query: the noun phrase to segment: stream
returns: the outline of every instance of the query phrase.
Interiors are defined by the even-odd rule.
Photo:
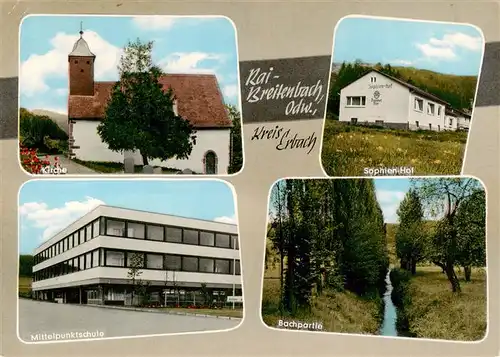
[[[398,336],[397,327],[396,329],[397,312],[396,308],[392,302],[391,295],[393,288],[390,278],[390,268],[385,278],[386,286],[386,290],[383,297],[384,305],[384,316],[382,324],[378,335],[387,336],[392,336],[390,337]]]

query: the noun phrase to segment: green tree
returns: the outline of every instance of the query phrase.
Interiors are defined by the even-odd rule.
[[[341,290],[346,289],[360,295],[376,297],[385,286],[384,280],[389,267],[385,226],[381,209],[376,198],[373,180],[331,180],[285,179],[275,183],[271,192],[270,214],[271,220],[271,233],[267,236],[271,243],[270,248],[280,255],[280,276],[282,277],[280,287],[280,312],[295,315],[301,310],[310,309],[314,298],[323,294],[325,289]]]
[[[140,253],[135,253],[135,252],[131,254],[130,259],[127,263],[129,269],[127,273],[127,277],[131,280],[133,288],[132,293],[132,302],[134,301],[134,297],[136,292],[140,296],[142,284],[139,278],[142,274],[142,270],[144,267],[144,255]]]
[[[174,94],[171,88],[165,91],[159,80],[163,74],[160,68],[154,65],[152,61],[153,42],[142,43],[138,38],[135,42],[129,42],[120,61],[119,69],[120,79],[113,87],[110,99],[106,108],[104,119],[98,126],[97,131],[102,140],[108,145],[109,149],[116,152],[129,151],[139,151],[142,157],[143,165],[149,164],[149,159],[160,159],[164,161],[171,159],[187,159],[191,153],[196,141],[195,131],[190,122],[174,113]]]
[[[30,148],[34,148],[39,149],[45,152],[50,152],[54,148],[47,144],[53,141],[59,143],[66,143],[68,136],[64,130],[59,127],[57,123],[47,116],[43,115],[37,115],[24,108],[20,108],[19,115],[19,130],[20,144]]]
[[[423,226],[423,210],[420,198],[415,190],[410,189],[400,204],[397,213],[399,217],[399,225],[396,234],[396,252],[399,259],[401,268],[411,272],[413,275],[416,274],[416,265],[425,258],[426,240],[425,230]]]
[[[280,280],[280,305],[279,303],[280,312],[283,313],[284,291],[285,264],[286,248],[288,243],[287,239],[286,224],[286,215],[285,208],[286,200],[284,184],[285,186],[285,180],[280,180],[274,184],[271,193],[271,204],[275,211],[268,214],[272,217],[271,227],[275,229],[270,232],[274,233],[269,237],[273,248],[278,253],[280,266],[279,270]]]
[[[24,277],[32,277],[33,274],[32,270],[34,263],[34,259],[33,255],[20,255],[19,258],[19,276]]]
[[[479,181],[472,178],[428,178],[413,180],[413,185],[420,197],[424,206],[428,208],[430,214],[439,219],[434,235],[431,241],[430,252],[430,260],[435,264],[442,268],[446,274],[451,286],[452,292],[461,292],[461,288],[460,283],[455,271],[456,265],[460,264],[463,254],[460,247],[459,224],[458,212],[461,205],[473,196],[479,191],[484,191]]]
[[[459,252],[458,256],[459,264],[464,268],[465,281],[470,281],[471,277],[472,267],[484,267],[486,264],[486,232],[485,228],[486,212],[486,199],[484,190],[477,190],[458,207],[457,216],[457,226],[458,246]]]
[[[232,126],[230,134],[231,151],[230,163],[228,171],[229,174],[238,173],[242,169],[243,163],[242,135],[241,124],[241,116],[237,108],[231,105],[226,106],[230,118],[232,122]]]

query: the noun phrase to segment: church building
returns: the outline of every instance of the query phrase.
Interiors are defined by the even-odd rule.
[[[232,121],[229,116],[216,76],[212,74],[166,74],[161,77],[160,82],[165,90],[172,89],[176,99],[173,110],[176,114],[190,121],[196,130],[196,143],[189,158],[184,160],[171,159],[166,161],[150,160],[149,165],[183,170],[188,169],[198,174],[227,174],[230,161]],[[96,55],[92,53],[80,30],[80,36],[68,56],[69,74],[68,118],[69,126],[69,157],[85,161],[106,162],[118,162],[123,163],[125,153],[111,151],[98,135],[97,126],[104,119],[106,106],[111,94],[113,86],[116,82],[94,81],[94,70]],[[134,158],[136,165],[143,165],[141,154],[137,151],[131,154]]]

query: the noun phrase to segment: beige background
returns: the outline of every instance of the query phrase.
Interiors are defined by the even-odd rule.
[[[311,154],[306,155],[304,150],[276,152],[273,141],[248,141],[256,125],[244,126],[245,146],[245,168],[240,175],[228,179],[237,188],[246,313],[241,328],[229,332],[194,335],[32,345],[23,345],[16,337],[17,237],[17,196],[20,185],[29,178],[21,170],[17,162],[17,140],[2,140],[0,144],[1,166],[0,178],[1,264],[1,354],[5,356],[66,356],[70,354],[96,356],[164,356],[260,356],[275,355],[288,356],[337,355],[398,356],[415,355],[498,356],[500,335],[498,302],[499,292],[499,191],[499,107],[483,107],[476,109],[467,152],[464,173],[476,176],[486,184],[488,195],[488,212],[487,233],[490,315],[488,338],[481,343],[457,343],[272,330],[263,326],[260,317],[260,305],[268,192],[271,185],[278,178],[288,176],[323,176],[319,159],[320,141]],[[487,42],[500,41],[499,5],[493,2],[461,1],[435,3],[422,1],[350,2],[288,2],[250,3],[241,1],[223,2],[207,1],[203,2],[89,1],[83,2],[69,1],[5,2],[1,1],[0,37],[0,77],[16,77],[18,72],[18,26],[22,15],[32,13],[157,14],[209,14],[230,16],[237,26],[240,60],[251,60],[322,55],[330,55],[335,24],[342,17],[349,14],[376,15],[471,23],[482,28]],[[320,135],[322,131],[322,120],[285,124],[293,130],[308,133],[315,131]]]

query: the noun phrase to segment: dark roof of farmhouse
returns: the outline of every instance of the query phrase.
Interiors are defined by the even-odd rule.
[[[445,113],[451,115],[457,115],[462,116],[466,118],[471,118],[471,114],[466,112],[467,111],[455,109],[450,107],[448,107],[445,109]]]
[[[389,75],[381,71],[374,69],[373,69],[369,71],[369,72],[362,76],[363,77],[372,72],[375,72],[388,78],[396,82],[409,89],[410,91],[415,93],[421,96],[439,103],[449,106],[449,103],[442,99],[428,92],[408,83],[402,80],[395,77]]]

